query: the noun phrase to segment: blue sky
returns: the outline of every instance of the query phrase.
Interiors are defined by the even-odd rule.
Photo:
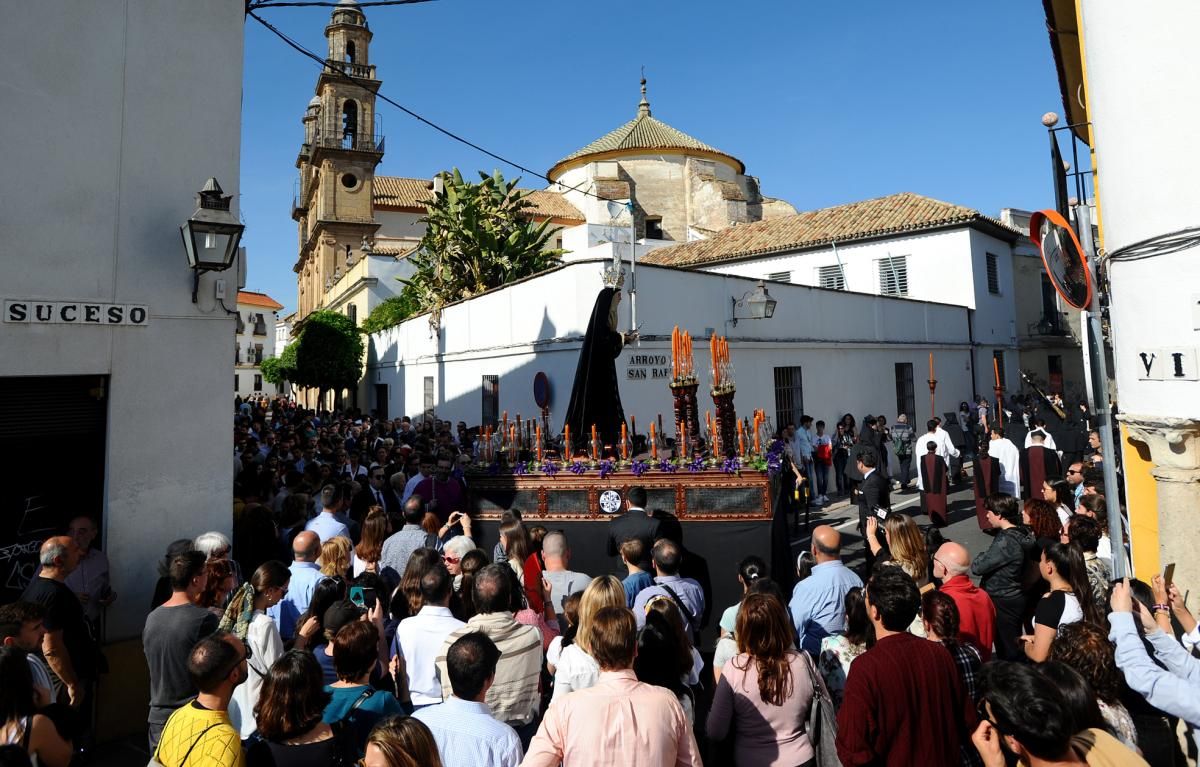
[[[658,0],[595,2],[438,0],[424,4],[365,9],[374,35],[370,53],[385,94],[424,116],[506,157],[543,173],[558,159],[635,116],[640,65],[645,65],[654,116],[742,160],[768,196],[785,199],[802,211],[909,190],[997,215],[1001,207],[1052,207],[1043,112],[1062,111],[1041,5],[1033,2],[728,2]],[[295,304],[296,225],[290,217],[296,154],[303,136],[300,120],[315,85],[319,65],[295,52],[252,19],[247,19],[243,99],[241,205],[250,257],[247,288],[266,291],[291,310]],[[387,151],[377,173],[427,178],[448,167],[522,175],[379,102]],[[324,55],[329,8],[261,9],[260,14],[303,45]],[[522,186],[545,184],[525,175]]]

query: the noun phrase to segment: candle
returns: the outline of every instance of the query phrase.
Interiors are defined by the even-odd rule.
[[[536,438],[536,457],[539,464],[542,462],[542,433],[541,424],[537,425],[535,430]]]
[[[682,446],[678,447],[676,452],[687,458],[688,454],[687,421],[686,420],[681,423],[681,438]]]
[[[738,451],[739,455],[745,455],[744,427],[744,424],[739,421],[738,428]]]
[[[1000,373],[998,367],[998,359],[995,357],[993,357],[993,362],[995,381],[995,387],[1000,388],[1001,386],[1001,382]]]
[[[628,459],[627,450],[627,433],[626,424],[622,421],[621,428],[621,455],[623,460]]]
[[[656,431],[655,423],[652,421],[650,425],[649,434],[652,460],[657,461],[658,456],[657,452]]]
[[[564,436],[563,459],[568,460],[572,457],[572,453],[569,424],[564,425]]]
[[[932,351],[929,355],[929,380],[935,380],[934,369],[934,361]]]
[[[598,460],[597,426],[594,423],[591,427],[591,442],[592,456],[593,460]]]
[[[758,420],[758,416],[756,413],[756,419],[754,433],[753,437],[754,441],[754,450],[755,454],[759,454],[761,452],[760,445],[760,421]]]

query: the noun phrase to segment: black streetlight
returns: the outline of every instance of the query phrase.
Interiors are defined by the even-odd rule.
[[[778,302],[770,296],[763,280],[759,280],[754,289],[745,293],[740,299],[731,297],[732,306],[731,317],[731,324],[736,327],[739,317],[737,313],[738,307],[745,307],[748,313],[741,316],[740,319],[770,319],[773,315]]]
[[[215,178],[209,178],[197,197],[197,209],[181,228],[189,266],[194,272],[194,279],[192,299],[196,304],[199,279],[202,273],[210,271],[225,271],[234,264],[244,227],[230,211],[231,196],[226,196]]]

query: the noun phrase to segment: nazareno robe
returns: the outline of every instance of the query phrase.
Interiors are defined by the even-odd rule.
[[[615,361],[623,347],[623,336],[609,326],[609,315],[616,289],[605,287],[598,294],[591,315],[578,362],[565,421],[570,427],[574,446],[586,445],[590,439],[591,427],[595,425],[602,445],[617,445],[624,416],[620,398]]]
[[[974,492],[977,520],[981,530],[989,530],[991,526],[986,517],[986,509],[984,501],[988,495],[999,492],[1000,478],[1000,463],[986,453],[981,451],[974,461]]]
[[[918,468],[922,488],[920,497],[922,509],[937,526],[945,526],[948,522],[948,500],[949,484],[945,463],[942,458],[935,453],[926,453],[920,457]]]
[[[1020,472],[1022,484],[1022,499],[1041,498],[1042,483],[1048,479],[1058,479],[1063,476],[1062,464],[1056,451],[1035,444],[1025,449],[1021,456],[1020,467]]]

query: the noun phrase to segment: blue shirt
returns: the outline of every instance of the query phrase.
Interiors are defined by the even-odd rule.
[[[490,708],[487,704],[464,700],[451,696],[442,703],[420,709],[412,716],[425,724],[433,734],[443,765],[470,765],[474,767],[517,767],[523,757],[520,739],[512,727],[493,718]]]
[[[339,519],[337,515],[323,511],[307,523],[305,530],[313,532],[317,534],[322,544],[328,540],[339,536],[351,539],[348,525]]]
[[[305,562],[293,562],[290,566],[291,577],[287,593],[276,605],[268,608],[267,613],[275,622],[283,639],[291,639],[294,635],[298,618],[308,609],[315,586],[326,576],[320,573],[317,563]]]
[[[676,575],[655,577],[653,585],[641,590],[635,598],[633,609],[638,627],[641,628],[645,623],[645,604],[656,595],[662,595],[674,600],[663,586],[669,586],[692,614],[682,616],[685,624],[698,633],[705,606],[705,599],[702,587],[694,580]]]
[[[1109,614],[1110,633],[1108,638],[1116,644],[1115,655],[1116,665],[1122,672],[1130,688],[1144,697],[1149,704],[1167,714],[1178,717],[1194,727],[1200,723],[1200,660],[1194,658],[1171,636],[1160,630],[1145,633],[1145,639],[1153,646],[1154,658],[1149,655],[1135,627],[1135,619],[1132,613],[1114,612]],[[1200,736],[1193,732],[1193,738],[1200,746]]]
[[[650,574],[644,571],[630,574],[622,581],[626,597],[627,607],[633,608],[637,595],[643,590],[652,586],[654,582]]]
[[[402,712],[402,707],[391,692],[376,690],[352,712],[350,710],[366,690],[371,689],[369,685],[359,685],[352,687],[339,687],[327,686],[324,690],[332,695],[323,715],[323,722],[330,724],[344,720],[353,734],[353,742],[359,745],[361,755],[371,730],[379,720]]]
[[[822,638],[845,631],[845,613],[844,602],[846,593],[852,588],[863,586],[861,578],[840,561],[831,561],[815,565],[810,576],[795,586],[789,606],[795,628],[800,638],[802,648],[816,657],[819,653]]]

